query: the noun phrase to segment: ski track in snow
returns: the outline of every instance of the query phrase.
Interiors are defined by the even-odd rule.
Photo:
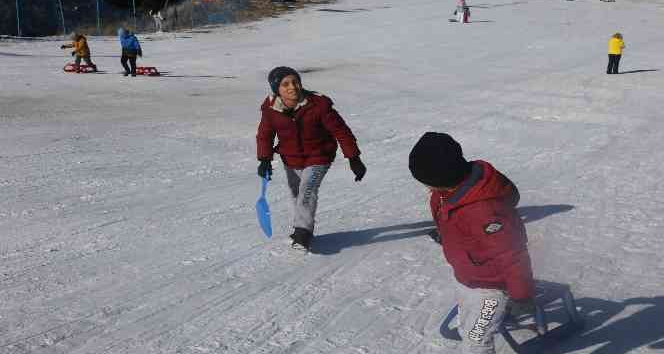
[[[457,353],[455,345],[437,334],[443,316],[454,303],[454,280],[437,247],[426,235],[432,227],[425,190],[411,178],[407,166],[408,151],[425,130],[449,131],[461,142],[468,157],[489,160],[518,184],[522,195],[521,210],[528,229],[535,274],[541,279],[570,285],[589,324],[585,331],[549,351],[553,353],[655,353],[664,351],[664,272],[662,230],[664,223],[662,70],[664,2],[658,1],[471,1],[473,23],[463,26],[446,22],[455,4],[426,0],[395,2],[345,1],[302,9],[275,19],[214,29],[211,33],[166,35],[143,43],[146,56],[138,62],[168,72],[162,78],[122,78],[115,38],[90,37],[94,59],[104,74],[71,75],[60,72],[69,57],[58,55],[58,41],[11,41],[0,45],[0,354],[203,353],[255,354],[272,353]],[[255,221],[254,204],[259,191],[254,154],[259,105],[267,92],[266,73],[275,65],[289,65],[302,70],[304,86],[330,95],[358,138],[369,174],[358,184],[340,155],[322,184],[313,254],[292,250],[287,242],[289,198],[282,166],[277,162],[268,193],[276,236],[266,242]],[[620,66],[625,75],[605,76],[606,40],[616,31],[624,33],[627,47]],[[502,341],[498,353],[511,353]]]

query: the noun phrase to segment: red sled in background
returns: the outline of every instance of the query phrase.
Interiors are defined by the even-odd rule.
[[[140,67],[136,67],[136,73],[137,75],[154,76],[160,76],[160,72],[155,68],[157,67],[152,67],[138,66]]]
[[[83,64],[79,65],[78,71],[75,63],[68,63],[64,66],[63,70],[66,72],[71,73],[92,73],[97,72],[97,68],[96,67]]]

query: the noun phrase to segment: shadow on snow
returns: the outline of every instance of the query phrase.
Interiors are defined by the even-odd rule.
[[[659,69],[642,69],[638,70],[634,70],[626,71],[619,72],[619,74],[628,74],[633,73],[650,72],[659,71]]]
[[[576,300],[577,307],[580,308],[580,314],[586,319],[586,328],[547,352],[554,354],[560,354],[576,352],[587,348],[599,346],[588,353],[595,354],[624,354],[645,346],[650,349],[664,349],[664,326],[662,322],[664,315],[664,296],[640,297],[628,299],[621,301],[613,301],[594,298],[581,298]],[[614,319],[628,307],[637,307],[636,312],[628,317]]]
[[[345,248],[375,243],[392,241],[428,235],[436,229],[433,221],[422,221],[420,222],[381,227],[355,231],[346,231],[316,236],[312,249],[312,253],[327,255],[338,253]],[[517,208],[518,211],[525,223],[539,220],[556,213],[566,212],[574,208],[572,205],[561,204],[557,205],[529,206]]]
[[[564,204],[556,204],[554,205],[531,206],[518,207],[517,210],[523,221],[527,223],[539,220],[549,216],[553,214],[565,212],[572,210],[575,206]]]

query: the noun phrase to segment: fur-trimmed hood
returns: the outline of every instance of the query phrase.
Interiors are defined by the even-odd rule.
[[[303,90],[302,93],[302,98],[293,111],[297,111],[301,108],[306,106],[313,101],[320,101],[321,99],[327,103],[330,107],[333,105],[332,100],[325,96],[315,91]],[[268,108],[278,112],[283,113],[290,109],[285,104],[280,96],[272,94],[270,94],[265,100],[261,108],[263,109]]]

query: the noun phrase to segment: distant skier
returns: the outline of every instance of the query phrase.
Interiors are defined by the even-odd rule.
[[[620,33],[615,33],[610,39],[608,43],[608,57],[609,59],[607,69],[607,74],[619,74],[618,70],[619,64],[621,58],[622,52],[625,47],[622,34]]]
[[[88,45],[86,37],[83,35],[78,33],[74,33],[71,35],[72,43],[68,44],[61,45],[61,49],[73,48],[75,50],[71,53],[75,58],[75,72],[80,74],[80,65],[82,59],[86,64],[92,68],[94,72],[97,72],[97,68],[95,64],[91,61],[91,51]]]
[[[309,249],[313,236],[319,188],[325,175],[334,159],[339,144],[345,157],[349,159],[350,167],[355,176],[355,181],[360,181],[366,173],[366,168],[361,159],[355,136],[335,109],[331,99],[323,95],[303,89],[300,75],[296,70],[284,66],[275,68],[268,74],[268,80],[272,93],[264,101],[261,107],[262,116],[257,132],[257,157],[260,162],[258,169],[258,176],[269,178],[272,174],[271,162],[274,153],[278,153],[283,161],[294,208],[293,223],[294,231],[290,236],[294,246]],[[278,139],[278,144],[274,146],[275,135]]]
[[[122,52],[121,63],[125,71],[124,76],[131,74],[132,78],[136,76],[136,65],[137,57],[142,57],[142,50],[139,42],[136,36],[128,30],[124,28],[120,28],[118,31],[119,40],[122,48]],[[130,66],[126,65],[129,61]]]
[[[458,0],[456,10],[455,9],[456,19],[457,23],[463,24],[464,23],[468,23],[470,15],[470,11],[469,6],[468,7],[465,0]]]
[[[164,19],[160,11],[155,12],[153,13],[151,9],[148,14],[153,18],[155,25],[155,32],[158,34],[163,33],[163,23]]]
[[[430,208],[439,233],[444,256],[452,267],[457,281],[457,302],[459,306],[459,333],[462,338],[462,353],[495,354],[494,338],[507,311],[516,317],[535,312],[534,286],[525,228],[515,208],[519,200],[519,193],[515,185],[489,163],[481,160],[467,161],[463,156],[461,147],[449,134],[426,132],[412,148],[409,157],[409,168],[414,178],[428,187],[431,192]]]

